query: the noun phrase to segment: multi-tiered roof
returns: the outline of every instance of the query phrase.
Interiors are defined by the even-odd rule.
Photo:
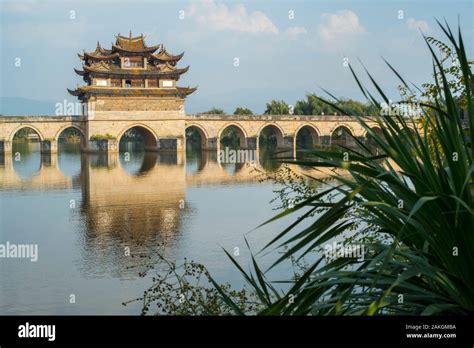
[[[95,95],[148,96],[165,96],[184,97],[194,92],[197,88],[181,87],[175,86],[180,76],[188,71],[189,67],[177,68],[178,61],[183,57],[184,53],[177,55],[169,54],[162,44],[148,47],[145,42],[143,34],[133,38],[131,32],[129,38],[117,34],[115,43],[110,50],[102,48],[98,41],[95,51],[78,54],[83,63],[82,70],[75,69],[76,74],[82,76],[87,85],[73,90],[68,90],[70,94],[78,97],[82,100],[86,100]]]

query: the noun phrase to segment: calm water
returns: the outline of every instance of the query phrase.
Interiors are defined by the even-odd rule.
[[[216,160],[216,153],[199,151],[186,154],[130,152],[129,159],[125,154],[103,155],[83,155],[75,145],[62,146],[58,155],[44,156],[39,153],[37,144],[16,145],[13,152],[19,152],[21,157],[10,156],[2,157],[0,163],[0,243],[38,244],[38,262],[32,262],[28,259],[0,259],[0,314],[139,314],[139,303],[123,307],[121,303],[141,295],[151,283],[151,277],[139,278],[140,265],[146,257],[155,258],[158,251],[173,260],[191,259],[206,265],[216,279],[230,282],[238,288],[244,283],[221,249],[240,248],[240,255],[236,258],[246,266],[250,257],[243,237],[248,238],[253,251],[257,251],[290,221],[285,220],[248,233],[262,222],[276,214],[269,203],[275,196],[274,190],[279,187],[271,182],[258,182],[256,171],[246,164],[220,165]],[[271,171],[279,167],[273,162],[261,158],[257,163],[260,169]],[[276,269],[275,278],[281,278],[290,270]],[[271,260],[269,256],[260,258],[261,265],[268,265]],[[69,303],[71,293],[75,295],[76,303]],[[124,255],[128,247],[131,255]]]

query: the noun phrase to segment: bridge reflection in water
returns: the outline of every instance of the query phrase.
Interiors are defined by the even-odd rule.
[[[136,265],[137,259],[123,258],[125,246],[134,246],[134,254],[146,255],[159,244],[173,245],[185,229],[181,226],[186,215],[195,214],[196,207],[186,199],[187,190],[195,188],[259,184],[257,171],[274,171],[281,165],[270,158],[274,155],[263,150],[257,153],[257,163],[218,163],[216,152],[207,151],[177,152],[139,152],[104,154],[85,154],[75,150],[69,151],[61,150],[56,154],[41,154],[37,144],[30,143],[27,149],[21,148],[14,151],[14,155],[0,157],[0,194],[11,192],[27,196],[34,192],[45,197],[52,192],[63,193],[64,205],[72,205],[68,211],[74,223],[82,232],[81,268],[85,274],[92,273],[96,275],[113,274],[121,276],[136,276],[137,272],[129,267]],[[273,214],[267,205],[269,201],[264,198],[259,204],[266,206],[269,214]],[[232,202],[215,202],[233,209]],[[306,170],[291,164],[292,169],[301,172]],[[57,212],[52,209],[50,218],[55,220]],[[8,229],[16,228],[7,221]],[[18,152],[22,155],[19,159],[14,156]],[[247,197],[254,200],[261,197]],[[48,230],[39,232],[46,235]],[[67,224],[61,228],[68,228]]]

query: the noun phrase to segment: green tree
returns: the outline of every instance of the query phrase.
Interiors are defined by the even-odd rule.
[[[323,102],[320,97],[315,94],[309,94],[305,99],[297,101],[295,107],[294,113],[298,115],[332,115],[335,113],[341,114],[337,109]],[[374,115],[377,111],[377,109],[370,105],[351,99],[340,98],[335,104],[338,108],[343,109],[350,115],[356,115],[361,116]]]
[[[251,110],[247,108],[241,107],[237,107],[234,112],[233,114],[236,115],[251,115],[253,114],[252,110]]]
[[[229,147],[235,149],[241,148],[240,147],[240,133],[239,129],[235,126],[229,126],[222,132],[221,137],[221,145],[224,147]]]
[[[295,106],[294,113],[298,115],[319,115],[324,114],[326,115],[335,113],[335,109],[321,101],[315,94],[308,94],[306,99],[301,100],[297,101]]]
[[[199,114],[225,114],[225,111],[222,109],[216,108],[214,107],[209,110],[204,112],[200,112]]]
[[[436,47],[437,47],[441,55],[440,62],[442,65],[444,75],[447,77],[447,82],[455,98],[454,98],[458,105],[464,109],[467,109],[467,97],[463,74],[460,63],[451,49],[444,43],[432,37],[428,37],[427,41]],[[422,96],[427,98],[431,101],[440,96],[435,83],[424,83],[422,86],[424,90]],[[434,77],[438,84],[443,84],[442,75],[438,71],[434,76]],[[469,69],[474,64],[474,60],[468,60],[467,62]],[[474,88],[474,82],[472,80],[469,87],[472,91]],[[471,95],[471,103],[474,102]]]
[[[438,49],[440,70],[434,72],[433,77],[434,82],[427,82],[422,84],[421,87],[414,90],[409,88],[404,81],[398,87],[402,100],[402,104],[406,102],[411,103],[419,102],[428,105],[436,106],[436,99],[440,97],[440,90],[438,86],[442,85],[444,79],[449,87],[453,96],[453,101],[460,110],[459,117],[468,109],[468,103],[474,104],[474,98],[472,95],[468,96],[468,92],[474,90],[474,80],[465,81],[464,72],[455,52],[445,43],[433,37],[427,37],[426,41],[433,46],[433,49]],[[427,126],[427,136],[432,155],[435,155],[435,150],[442,152],[442,149],[431,139],[432,127],[426,120],[426,115],[421,114],[421,118]],[[471,71],[471,67],[474,63],[472,59],[467,59],[466,64],[468,70]],[[469,142],[470,137],[471,127],[467,127],[464,131]],[[468,146],[472,147],[471,142]]]
[[[35,134],[36,136],[36,132],[31,128],[27,127],[25,127],[16,132],[14,136],[14,140],[17,139],[24,139],[28,138],[31,134]]]
[[[271,102],[266,104],[266,109],[264,113],[265,114],[274,115],[278,115],[289,114],[289,106],[283,100],[279,101],[273,100]]]
[[[355,116],[353,115],[362,116],[373,116],[378,110],[369,104],[367,104],[351,99],[345,99],[343,98],[338,101],[337,106],[341,109],[345,110],[346,111],[348,115]]]

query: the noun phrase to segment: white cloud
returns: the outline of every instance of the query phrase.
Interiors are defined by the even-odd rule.
[[[410,30],[414,30],[418,32],[419,32],[420,29],[423,33],[428,33],[432,31],[431,28],[427,22],[422,20],[418,20],[418,21],[413,18],[408,18],[407,21],[407,26]]]
[[[294,38],[302,34],[307,34],[307,30],[303,27],[299,27],[295,26],[296,27],[290,27],[286,29],[285,33],[291,37]]]
[[[185,14],[196,21],[199,24],[216,31],[222,31],[226,30],[253,33],[264,32],[278,34],[278,29],[272,22],[263,12],[259,11],[248,13],[244,5],[240,4],[230,7],[221,3],[217,3],[212,0],[207,0],[200,2],[191,4]]]
[[[353,12],[349,10],[343,10],[333,14],[326,13],[322,15],[322,22],[319,26],[319,36],[328,47],[334,47],[338,46],[342,43],[347,43],[358,34],[365,33],[365,28],[360,24],[358,16]]]

